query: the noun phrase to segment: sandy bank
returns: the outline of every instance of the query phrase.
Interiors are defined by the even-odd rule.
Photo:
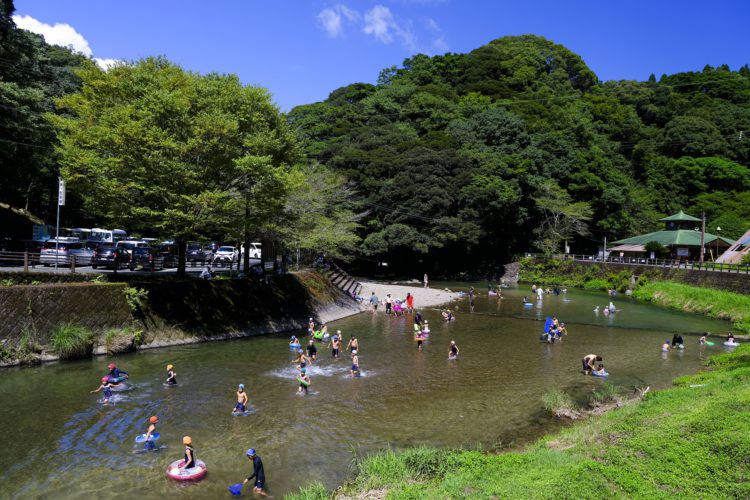
[[[369,305],[369,298],[373,291],[381,301],[385,299],[386,294],[390,293],[393,298],[405,299],[407,293],[411,293],[414,297],[414,305],[416,309],[427,307],[436,307],[450,302],[459,298],[459,294],[455,292],[448,292],[440,289],[388,284],[384,284],[371,282],[361,282],[363,288],[361,294],[365,299],[365,305]]]

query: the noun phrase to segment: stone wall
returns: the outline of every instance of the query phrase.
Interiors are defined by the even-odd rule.
[[[7,287],[0,287],[0,339],[7,340],[14,344],[28,331],[38,343],[45,344],[56,326],[63,323],[72,323],[84,326],[94,331],[102,331],[109,328],[117,328],[129,325],[132,321],[130,309],[123,294],[126,284],[60,283],[61,284],[18,285]]]

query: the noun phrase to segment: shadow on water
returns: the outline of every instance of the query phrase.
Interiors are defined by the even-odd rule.
[[[519,446],[560,427],[542,408],[541,397],[552,388],[565,390],[577,399],[585,399],[604,381],[580,374],[580,357],[591,352],[602,355],[612,383],[627,388],[668,385],[674,377],[697,370],[707,355],[723,351],[723,347],[699,348],[696,338],[686,336],[687,349],[662,355],[660,345],[675,332],[723,331],[726,323],[670,312],[619,297],[614,301],[620,311],[608,318],[594,315],[593,306],[609,304],[605,295],[570,290],[566,296],[547,296],[527,312],[520,303],[525,290],[505,289],[501,300],[479,289],[472,314],[465,299],[451,305],[458,319],[446,325],[436,310],[423,311],[432,328],[420,353],[412,337],[412,318],[365,313],[328,325],[359,338],[362,378],[351,378],[349,353],[342,349],[342,358],[334,361],[326,344],[318,343],[318,360],[309,368],[311,396],[300,396],[286,334],[140,352],[117,357],[118,365],[130,372],[134,390],[116,395],[124,399],[104,406],[101,393],[89,394],[105,371],[108,358],[47,365],[40,368],[7,370],[0,374],[0,422],[6,436],[12,435],[0,457],[0,480],[4,491],[17,498],[40,497],[71,498],[86,496],[155,499],[178,492],[184,498],[210,498],[226,494],[227,485],[241,481],[251,470],[244,453],[249,446],[257,449],[264,461],[271,494],[279,496],[316,480],[332,488],[347,478],[353,448],[360,454],[421,444],[489,449]],[[197,456],[208,464],[208,476],[198,484],[177,484],[164,477],[167,465],[182,456],[182,435],[192,436]],[[569,337],[553,345],[538,342],[545,316],[555,314],[568,325]],[[146,431],[150,415],[159,415],[160,452],[139,453],[133,438]],[[243,418],[232,417],[238,383],[244,383],[254,412]],[[163,386],[166,364],[174,364],[180,386]],[[458,343],[461,353],[457,360],[447,360],[450,339]]]

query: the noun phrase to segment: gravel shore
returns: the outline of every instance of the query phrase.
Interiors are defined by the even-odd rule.
[[[369,299],[373,291],[382,302],[385,298],[386,294],[390,293],[392,298],[405,299],[407,293],[411,293],[414,297],[414,305],[416,309],[424,307],[436,307],[450,302],[460,297],[457,292],[448,292],[440,289],[432,288],[424,288],[420,286],[410,286],[386,284],[367,282],[361,282],[363,288],[361,294],[364,298],[364,306],[369,306]]]

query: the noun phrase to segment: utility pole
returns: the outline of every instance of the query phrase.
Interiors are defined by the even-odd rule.
[[[602,256],[603,262],[606,262],[606,258],[607,242],[607,238],[605,235],[604,240],[604,244]]]
[[[700,264],[702,265],[704,262],[704,253],[705,231],[705,224],[706,220],[705,216],[705,212],[702,212],[702,224],[701,228],[700,249]]]

